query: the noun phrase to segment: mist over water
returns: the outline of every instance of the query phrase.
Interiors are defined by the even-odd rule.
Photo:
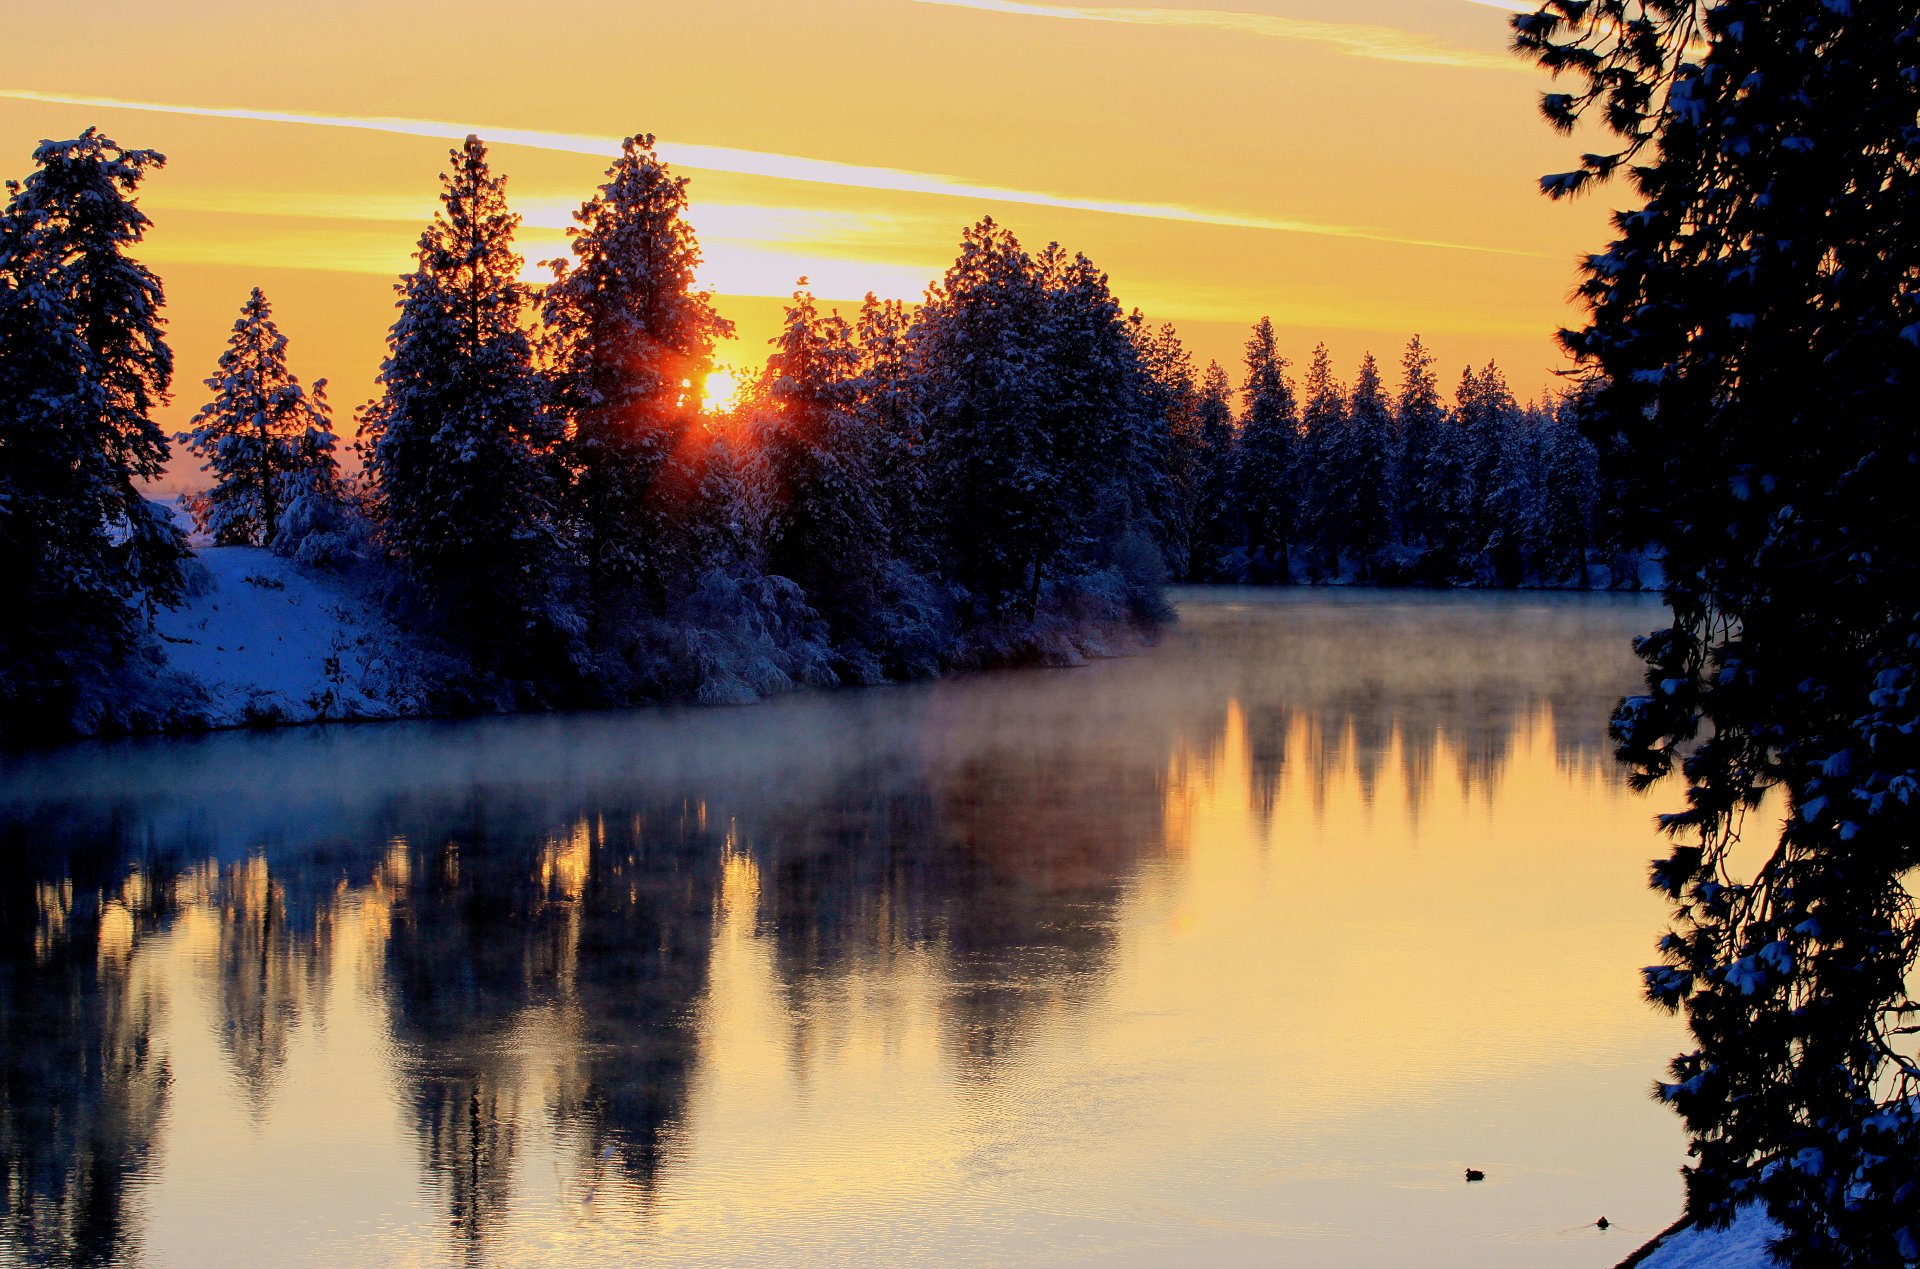
[[[1,1259],[147,1264],[358,1263],[953,1261],[1609,1266],[1679,1212],[1680,1128],[1645,1095],[1680,1034],[1640,1001],[1637,977],[1664,915],[1643,881],[1655,804],[1627,795],[1606,754],[1605,716],[1637,677],[1627,640],[1661,622],[1651,601],[1596,596],[1182,591],[1182,620],[1150,654],[1089,665],[794,697],[758,706],[342,727],[87,746],[0,758]]]

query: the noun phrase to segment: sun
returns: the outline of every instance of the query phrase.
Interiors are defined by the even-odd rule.
[[[702,408],[705,413],[724,413],[730,411],[738,401],[739,383],[736,374],[728,369],[714,369],[705,376]]]

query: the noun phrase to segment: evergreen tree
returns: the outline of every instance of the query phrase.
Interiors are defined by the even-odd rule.
[[[1168,553],[1175,575],[1189,576],[1194,566],[1194,533],[1205,469],[1198,394],[1191,358],[1171,324],[1152,329],[1136,311],[1128,324],[1142,372],[1148,410],[1165,424],[1169,448],[1167,464],[1173,495],[1172,527],[1168,535]]]
[[[820,314],[810,293],[797,290],[767,368],[771,409],[763,419],[756,441],[770,495],[766,543],[767,570],[796,582],[842,644],[860,642],[866,621],[880,605],[887,555],[887,531],[873,482],[874,439],[855,409],[860,360],[849,324],[836,313]]]
[[[85,694],[139,645],[144,615],[179,596],[184,542],[165,513],[143,499],[135,482],[160,476],[169,453],[167,439],[150,415],[166,398],[174,363],[163,333],[163,291],[159,278],[125,253],[141,240],[150,223],[132,200],[138,184],[165,159],[153,150],[127,150],[90,128],[76,140],[43,142],[33,154],[37,170],[21,182],[7,182],[8,202],[0,218],[0,585],[15,610],[0,628],[0,718],[65,727]]]
[[[928,538],[926,474],[924,464],[925,439],[915,404],[910,318],[905,306],[898,300],[881,300],[871,293],[865,297],[855,328],[859,364],[854,384],[854,407],[873,448],[873,472],[890,538],[892,555],[922,568],[932,568],[931,544]]]
[[[1573,582],[1584,588],[1589,584],[1588,555],[1594,540],[1596,507],[1599,500],[1599,481],[1594,447],[1579,431],[1575,398],[1568,395],[1535,413],[1538,442],[1538,479],[1536,507],[1529,534],[1534,544],[1537,572],[1549,582]]]
[[[214,475],[215,485],[194,507],[196,524],[219,544],[270,545],[279,531],[283,508],[303,493],[331,488],[337,468],[333,453],[335,443],[321,379],[308,393],[286,366],[286,339],[272,319],[271,307],[260,289],[254,287],[235,324],[215,375],[204,381],[216,396],[193,417],[191,430],[174,438],[206,461],[201,469]]]
[[[1461,580],[1485,580],[1483,569],[1505,586],[1520,581],[1519,543],[1510,530],[1519,524],[1526,504],[1524,486],[1525,459],[1518,440],[1519,409],[1497,365],[1490,361],[1480,372],[1464,371],[1456,398],[1455,431],[1460,457],[1458,469],[1464,513],[1455,517],[1454,569]]]
[[[1223,557],[1244,532],[1234,501],[1234,474],[1237,440],[1233,412],[1231,380],[1217,361],[1210,361],[1201,381],[1195,412],[1197,423],[1197,477],[1190,556],[1189,576],[1198,581],[1212,580],[1220,575]]]
[[[1012,235],[987,218],[965,231],[958,259],[931,291],[915,322],[913,336],[920,414],[926,427],[930,490],[945,569],[966,590],[975,618],[1007,612],[1037,592],[1040,571],[1072,529],[1059,521],[1046,433],[1034,425],[1033,403],[1050,395],[1039,337],[1044,302],[1038,270]]]
[[[1349,462],[1350,452],[1346,396],[1332,369],[1331,357],[1324,343],[1317,344],[1302,389],[1305,399],[1301,420],[1300,473],[1295,483],[1301,499],[1306,536],[1320,554],[1326,574],[1337,578],[1342,572],[1341,558],[1354,508],[1355,472]]]
[[[676,550],[678,512],[661,477],[669,465],[686,457],[682,445],[697,427],[700,388],[710,367],[713,345],[733,329],[694,285],[701,254],[685,216],[687,180],[671,175],[655,153],[653,136],[627,137],[599,192],[577,212],[570,233],[572,258],[553,262],[557,277],[542,296],[542,312],[558,407],[569,425],[564,457],[575,475],[568,504],[598,616],[625,600],[627,588],[642,582],[658,602]]]
[[[505,205],[504,178],[491,174],[482,142],[472,136],[451,153],[452,171],[443,177],[442,210],[420,238],[416,269],[397,285],[401,297],[380,379],[384,393],[364,414],[361,440],[381,534],[441,623],[467,644],[479,669],[529,677],[543,673],[542,657],[574,632],[574,620],[554,593],[559,559],[554,522],[557,483],[551,455],[559,434],[532,363],[524,316],[530,299],[511,240],[519,219]]]
[[[1349,518],[1348,539],[1358,553],[1361,576],[1371,577],[1371,559],[1388,543],[1392,530],[1392,506],[1394,430],[1393,414],[1373,354],[1367,352],[1358,371],[1351,394],[1345,435],[1347,443],[1341,464],[1347,473]]]
[[[1699,1223],[1722,1224],[1747,1200],[1764,1199],[1785,1233],[1776,1251],[1796,1266],[1898,1266],[1920,1261],[1920,1003],[1913,998],[1920,920],[1910,888],[1920,857],[1920,561],[1916,556],[1914,404],[1920,385],[1920,130],[1920,23],[1913,6],[1827,0],[1711,0],[1704,4],[1558,1],[1515,20],[1517,47],[1576,82],[1542,101],[1547,118],[1565,131],[1593,109],[1620,141],[1542,184],[1562,196],[1628,167],[1638,203],[1614,216],[1614,242],[1587,260],[1581,292],[1589,317],[1562,340],[1590,371],[1589,435],[1618,458],[1643,534],[1664,545],[1671,624],[1640,641],[1649,690],[1621,704],[1613,729],[1641,787],[1679,772],[1687,804],[1661,821],[1677,840],[1652,877],[1673,903],[1674,923],[1645,979],[1652,999],[1685,1013],[1693,1040],[1658,1091],[1683,1117],[1691,1137],[1687,1212]],[[1783,788],[1790,816],[1756,862],[1738,848],[1743,824],[1769,788]]]
[[[1289,559],[1293,543],[1298,498],[1297,457],[1300,428],[1292,386],[1284,375],[1288,361],[1279,355],[1270,318],[1261,318],[1246,344],[1246,376],[1243,388],[1245,408],[1238,444],[1235,481],[1247,530],[1251,562],[1256,570],[1263,569],[1283,583],[1290,581]]]
[[[1411,338],[1402,360],[1402,384],[1395,411],[1402,532],[1410,543],[1432,548],[1440,545],[1446,523],[1455,513],[1453,494],[1455,483],[1447,413],[1440,392],[1433,359],[1417,335]]]

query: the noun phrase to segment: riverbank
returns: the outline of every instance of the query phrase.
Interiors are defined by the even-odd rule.
[[[1025,665],[1069,666],[1137,651],[1149,644],[1173,611],[1142,621],[1123,585],[1050,596],[1033,619],[985,624],[961,636],[933,631],[920,638],[929,650],[904,672],[887,673],[878,663],[843,664],[811,611],[791,630],[770,622],[737,580],[717,575],[704,581],[686,611],[654,621],[650,641],[660,662],[659,683],[638,695],[606,699],[531,698],[477,676],[452,647],[397,623],[379,597],[377,580],[303,566],[263,548],[203,545],[186,564],[186,593],[179,606],[155,610],[152,654],[74,718],[74,735],[181,734],[249,727],[537,712],[563,707],[606,707],[668,702],[743,705],[810,687],[902,681],[950,671]]]
[[[1782,1231],[1764,1212],[1752,1207],[1745,1209],[1726,1230],[1706,1230],[1682,1219],[1621,1262],[1615,1269],[1778,1269],[1779,1263],[1768,1251],[1769,1244]]]

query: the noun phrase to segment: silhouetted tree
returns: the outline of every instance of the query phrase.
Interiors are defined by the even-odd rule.
[[[309,393],[286,366],[286,338],[277,327],[264,293],[257,286],[243,305],[215,374],[204,381],[217,395],[194,416],[191,429],[174,438],[206,461],[201,469],[214,475],[215,486],[192,505],[196,524],[219,544],[270,545],[279,531],[282,511],[296,498],[316,487],[330,487],[337,472],[334,437],[321,379]]]
[[[8,201],[0,219],[0,588],[12,609],[0,629],[0,723],[24,722],[65,728],[78,712],[101,712],[107,706],[83,700],[137,648],[149,609],[179,597],[184,541],[165,510],[145,501],[135,483],[160,476],[169,455],[167,439],[150,414],[166,400],[174,362],[163,333],[164,292],[159,277],[127,255],[150,225],[132,198],[144,175],[165,163],[157,151],[124,149],[90,128],[76,140],[43,142],[34,152],[35,173],[7,185]]]
[[[1671,624],[1640,641],[1649,690],[1622,703],[1613,731],[1641,787],[1680,771],[1687,806],[1662,818],[1677,844],[1652,872],[1676,919],[1645,979],[1652,999],[1685,1013],[1694,1040],[1660,1088],[1691,1134],[1687,1212],[1702,1224],[1724,1224],[1742,1202],[1763,1197],[1785,1231],[1778,1251],[1796,1266],[1896,1266],[1920,1260],[1920,1068],[1913,987],[1920,928],[1908,883],[1920,861],[1920,582],[1913,426],[1920,373],[1920,131],[1920,23],[1912,6],[1816,0],[1719,0],[1703,4],[1557,1],[1515,19],[1516,47],[1575,82],[1542,100],[1546,117],[1564,131],[1594,112],[1619,141],[1541,183],[1561,197],[1628,166],[1637,204],[1614,215],[1615,241],[1588,259],[1580,291],[1589,319],[1562,340],[1590,372],[1589,434],[1619,457],[1646,536],[1664,544]],[[1790,814],[1778,839],[1751,872],[1735,849],[1748,815],[1771,787],[1784,788]]]
[[[642,582],[659,602],[673,555],[683,553],[678,522],[684,509],[672,505],[662,475],[692,436],[714,343],[731,334],[732,324],[713,311],[709,294],[695,286],[701,256],[686,212],[686,178],[673,176],[655,154],[653,136],[628,137],[598,193],[577,211],[570,233],[572,258],[552,262],[557,278],[542,294],[541,308],[557,406],[569,426],[564,455],[574,477],[567,507],[585,562],[596,621],[633,599],[623,589]]]
[[[471,136],[451,154],[453,170],[443,178],[442,210],[420,238],[416,269],[397,285],[402,298],[380,378],[383,394],[364,416],[362,444],[381,534],[444,627],[464,639],[481,669],[530,673],[538,668],[539,652],[570,632],[574,619],[556,601],[556,470],[550,455],[560,434],[533,363],[524,319],[529,296],[511,240],[519,218],[506,208],[503,179],[490,172],[483,143]]]

